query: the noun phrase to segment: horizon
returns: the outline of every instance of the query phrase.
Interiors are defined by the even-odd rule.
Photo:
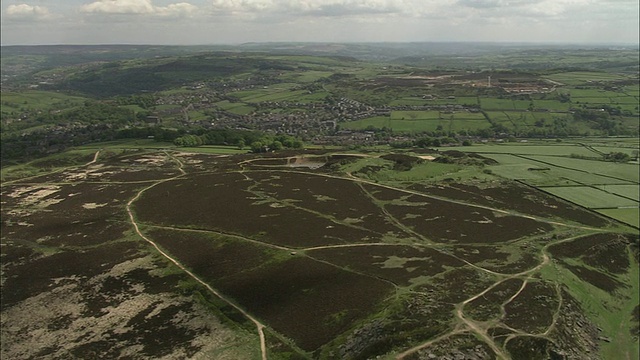
[[[228,46],[265,45],[292,44],[325,45],[329,44],[336,45],[353,45],[357,44],[372,45],[413,44],[469,44],[490,45],[513,46],[574,46],[597,47],[615,46],[636,47],[640,47],[640,42],[633,43],[629,42],[578,42],[524,41],[492,41],[488,40],[484,41],[448,40],[400,41],[287,41],[283,40],[281,41],[252,41],[233,43],[203,43],[199,44],[145,43],[127,43],[123,42],[103,43],[64,43],[30,44],[0,44],[0,47],[14,47],[77,46],[148,46],[175,47],[187,47]]]
[[[583,44],[640,44],[640,4],[635,0],[315,0],[70,0],[63,3],[39,0],[2,0],[1,45],[93,45],[116,44],[188,46],[236,45],[250,43],[310,42],[315,43],[459,42]]]

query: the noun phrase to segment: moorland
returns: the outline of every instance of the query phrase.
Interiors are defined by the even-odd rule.
[[[215,47],[75,46],[2,48],[1,327],[2,358],[25,358],[408,359],[632,359],[638,357],[639,230],[639,107],[638,48],[483,44],[273,44]]]

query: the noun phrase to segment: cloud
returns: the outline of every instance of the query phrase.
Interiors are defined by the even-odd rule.
[[[187,17],[196,14],[198,11],[198,7],[189,3],[183,3],[179,3],[171,4],[165,7],[155,7],[155,14],[159,16],[170,17]]]
[[[252,14],[259,17],[276,15],[299,16],[334,17],[342,17],[397,13],[401,12],[401,6],[405,0],[396,1],[390,0],[211,0],[211,8],[215,14]]]
[[[191,15],[197,13],[198,7],[192,4],[185,2],[175,3],[164,6],[154,6],[151,0],[100,0],[84,5],[80,9],[81,12],[99,14],[124,15],[147,15],[163,17],[182,17]]]
[[[477,11],[484,16],[497,16],[506,17],[510,16],[533,17],[552,17],[570,13],[571,11],[584,9],[596,3],[596,0],[457,0],[456,4],[462,8],[473,9]]]
[[[40,6],[35,5],[23,4],[12,4],[7,7],[4,13],[4,17],[9,20],[22,21],[32,21],[36,20],[39,21],[48,20],[54,18],[55,16],[49,12],[48,8]]]
[[[539,0],[458,0],[456,4],[461,6],[474,8],[481,9],[488,9],[508,7],[514,7],[528,5],[538,3],[541,1]]]
[[[146,14],[154,12],[154,7],[150,0],[101,0],[81,6],[81,12],[94,13],[121,14]]]
[[[402,1],[368,0],[336,1],[337,0],[314,1],[307,0],[290,3],[290,7],[291,11],[302,15],[321,16],[328,17],[362,15],[372,15],[398,13],[402,12]]]

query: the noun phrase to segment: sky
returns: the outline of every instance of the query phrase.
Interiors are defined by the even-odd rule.
[[[1,45],[73,44],[147,44],[180,45],[237,44],[248,42],[473,42],[513,42],[599,44],[639,44],[639,0],[1,0]]]

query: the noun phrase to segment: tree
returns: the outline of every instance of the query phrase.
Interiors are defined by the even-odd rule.
[[[253,153],[260,153],[265,151],[266,150],[264,144],[260,141],[253,141],[250,146]]]
[[[620,152],[613,152],[605,155],[605,160],[609,161],[618,162],[622,163],[627,162],[631,159],[630,158],[629,154],[624,153]]]

